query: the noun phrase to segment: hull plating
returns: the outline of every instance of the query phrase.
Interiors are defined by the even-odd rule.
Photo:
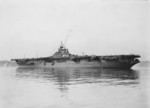
[[[61,63],[57,62],[51,63],[47,62],[43,62],[37,63],[39,62],[32,64],[18,64],[20,68],[21,67],[97,67],[107,69],[129,69],[134,65],[138,63],[119,62],[80,62],[78,63],[70,61],[71,62],[59,62]]]

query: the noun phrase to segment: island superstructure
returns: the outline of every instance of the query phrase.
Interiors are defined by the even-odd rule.
[[[71,54],[67,48],[61,43],[61,44],[57,52],[56,52],[51,56],[46,57],[32,58],[14,59],[12,59],[12,61],[16,61],[17,65],[21,67],[95,67],[111,69],[129,69],[136,64],[140,62],[138,58],[141,56],[133,54],[125,55],[108,55],[104,56],[90,55],[79,55]]]

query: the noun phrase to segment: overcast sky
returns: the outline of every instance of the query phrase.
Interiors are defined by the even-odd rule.
[[[102,55],[125,54],[139,54],[142,56],[142,60],[147,60],[149,52],[149,40],[148,36],[150,33],[148,33],[148,1],[144,0],[0,0],[0,60],[9,60],[12,58],[35,57],[38,55],[40,57],[49,56],[53,54],[57,50],[62,40],[65,43],[70,52],[74,54],[81,54],[83,53],[93,55]]]

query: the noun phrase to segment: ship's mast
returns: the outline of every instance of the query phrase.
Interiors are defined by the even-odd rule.
[[[61,46],[63,46],[62,40],[61,42]]]
[[[59,47],[64,48],[65,48],[65,46],[62,42],[61,40],[61,46]]]

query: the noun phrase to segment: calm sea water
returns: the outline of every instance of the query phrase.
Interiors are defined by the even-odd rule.
[[[132,70],[101,70],[97,68],[28,68],[6,67],[1,67],[0,70],[0,108],[146,108],[150,107],[149,104],[150,95],[149,94],[150,71],[149,64],[145,62],[134,66]]]

